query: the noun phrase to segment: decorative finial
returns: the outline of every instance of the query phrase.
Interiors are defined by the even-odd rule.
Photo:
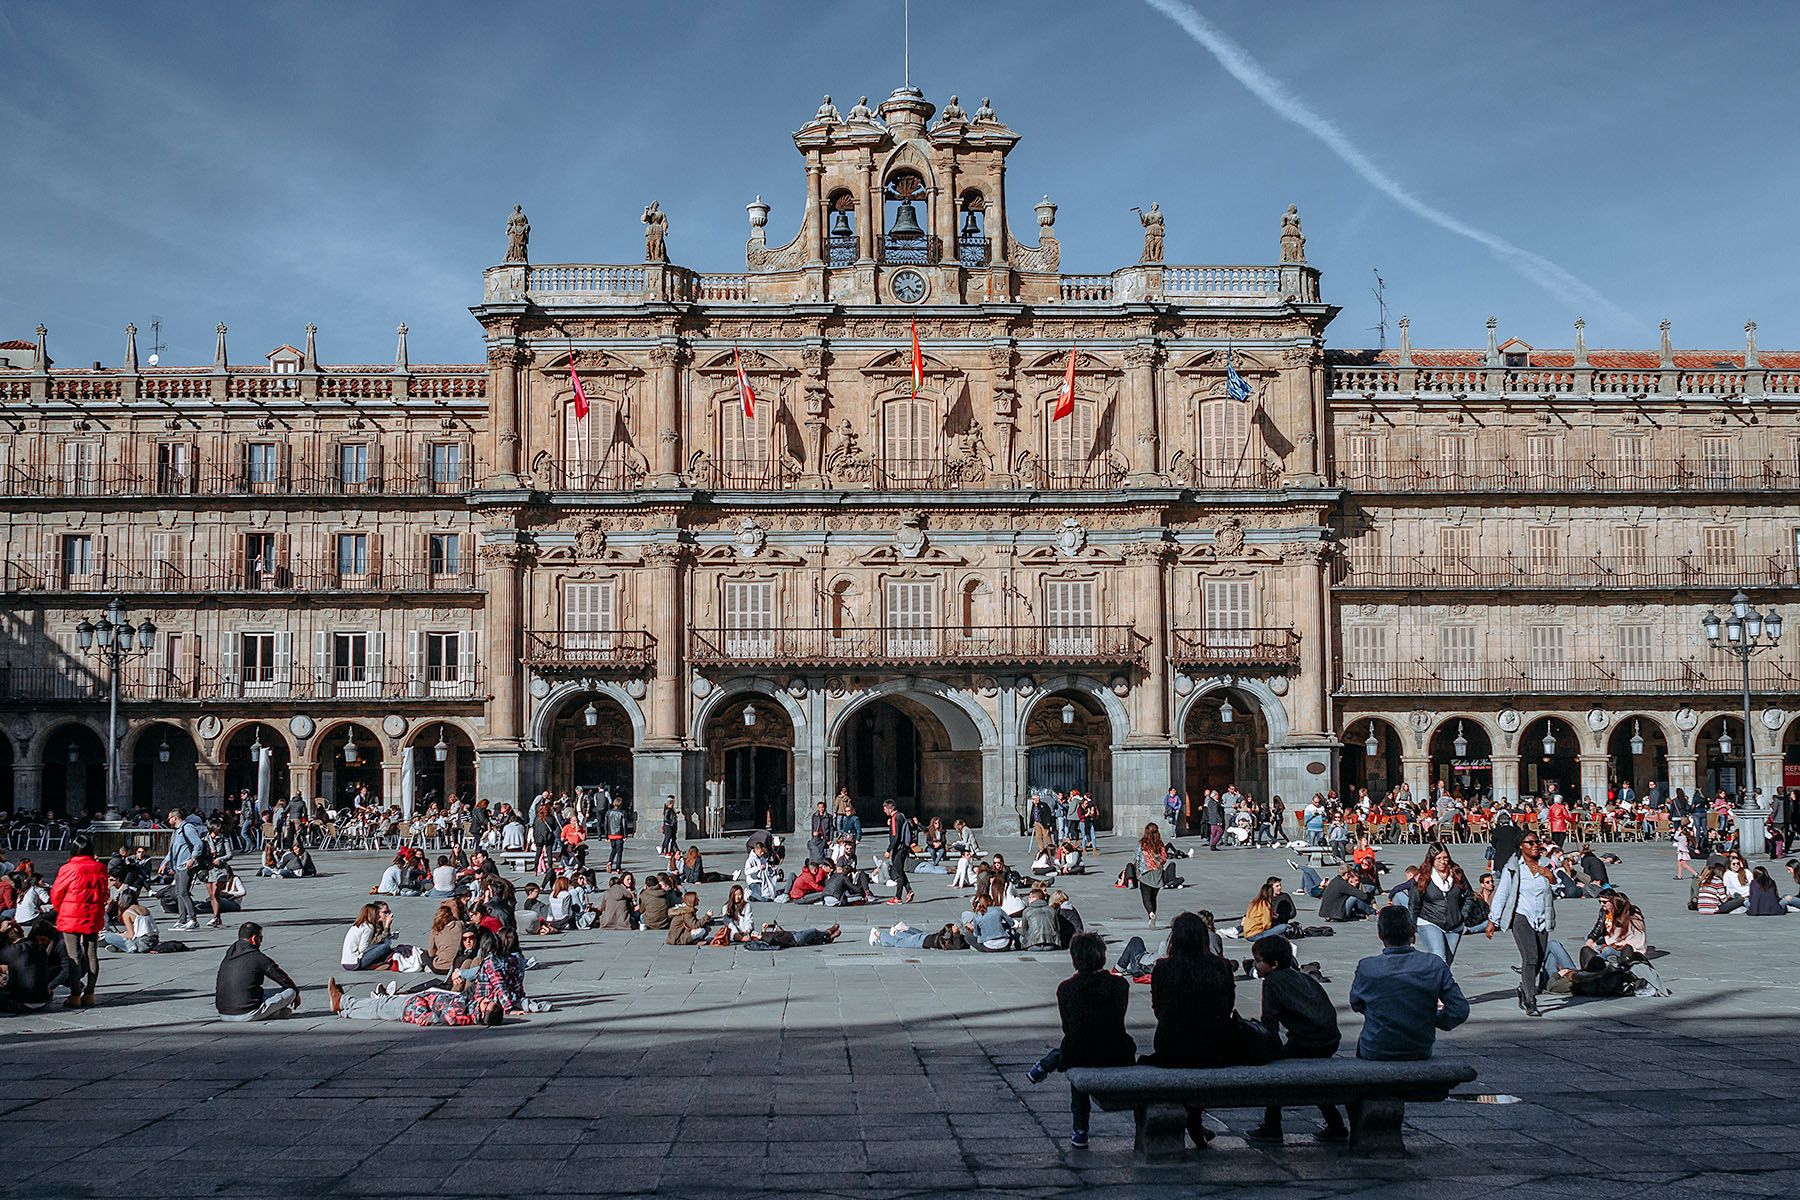
[[[1588,354],[1585,339],[1585,319],[1579,316],[1575,322],[1575,336],[1574,367],[1583,368],[1588,366]]]
[[[1746,368],[1756,368],[1760,366],[1756,339],[1757,324],[1753,319],[1746,322],[1744,327],[1746,335],[1745,364]]]
[[[394,369],[395,373],[405,373],[409,368],[407,342],[408,326],[402,322],[397,328],[398,339]]]
[[[1410,341],[1410,318],[1404,315],[1399,318],[1399,325],[1400,341],[1398,366],[1412,366],[1412,355]]]
[[[215,370],[223,371],[228,368],[228,363],[226,345],[227,326],[221,321],[216,327]]]
[[[309,322],[305,328],[305,343],[303,355],[302,370],[306,372],[313,372],[317,371],[316,336],[317,329],[315,324]]]
[[[124,364],[124,370],[135,374],[138,370],[138,357],[136,341],[136,325],[129,322],[125,328],[126,336],[126,346]]]
[[[1660,358],[1662,367],[1667,368],[1674,366],[1670,334],[1671,320],[1665,319],[1660,322]]]

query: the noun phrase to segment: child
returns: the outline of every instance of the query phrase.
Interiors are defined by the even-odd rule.
[[[1340,1038],[1335,1007],[1316,978],[1297,969],[1291,942],[1283,935],[1270,935],[1257,940],[1252,947],[1254,970],[1263,981],[1262,1025],[1275,1044],[1277,1058],[1330,1058],[1338,1049]],[[1267,1107],[1262,1124],[1245,1135],[1250,1142],[1282,1142],[1281,1108]],[[1319,1110],[1326,1123],[1317,1136],[1324,1141],[1347,1141],[1348,1129],[1336,1106],[1320,1105]]]
[[[1032,1067],[1027,1077],[1034,1083],[1042,1082],[1050,1072],[1075,1067],[1103,1067],[1131,1065],[1135,1060],[1135,1043],[1124,1027],[1131,986],[1127,980],[1105,971],[1105,942],[1099,934],[1085,931],[1072,940],[1069,951],[1076,973],[1058,986],[1057,995],[1064,1036],[1061,1044]],[[1070,1087],[1073,1124],[1070,1145],[1078,1150],[1087,1148],[1091,1101],[1087,1094]]]

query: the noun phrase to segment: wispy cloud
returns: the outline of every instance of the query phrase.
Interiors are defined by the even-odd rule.
[[[1422,200],[1375,162],[1332,121],[1310,108],[1222,31],[1181,0],[1145,0],[1152,7],[1173,21],[1209,52],[1237,80],[1278,115],[1318,138],[1361,178],[1407,210],[1442,229],[1482,245],[1517,272],[1567,303],[1591,308],[1622,324],[1638,324],[1634,316],[1561,266],[1536,253],[1468,223]]]

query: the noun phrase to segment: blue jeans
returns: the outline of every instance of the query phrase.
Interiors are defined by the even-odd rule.
[[[355,966],[350,968],[354,970],[370,970],[385,962],[393,955],[395,948],[391,942],[381,941],[371,945]]]
[[[1349,919],[1374,915],[1375,910],[1371,905],[1356,897],[1348,897],[1345,901],[1345,917]]]
[[[1299,866],[1301,874],[1301,885],[1299,890],[1305,894],[1314,898],[1322,897],[1323,890],[1323,880],[1319,872],[1302,862]]]
[[[1090,820],[1085,820],[1079,823],[1079,827],[1084,850],[1091,851],[1096,850],[1094,822]]]
[[[907,948],[921,948],[927,933],[922,929],[916,930],[908,928],[897,935],[885,929],[877,932],[877,943],[881,946]]]
[[[1540,990],[1544,987],[1555,972],[1561,969],[1573,971],[1578,969],[1578,965],[1566,949],[1558,940],[1549,940],[1542,970],[1540,974]]]
[[[1416,941],[1418,950],[1436,955],[1448,964],[1452,964],[1463,933],[1459,930],[1450,931],[1445,930],[1428,921],[1419,921],[1416,927]]]
[[[1316,829],[1309,826],[1307,829],[1307,843],[1309,847],[1318,847],[1324,845],[1324,837],[1322,829]]]

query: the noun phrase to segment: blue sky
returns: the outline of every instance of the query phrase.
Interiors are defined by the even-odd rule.
[[[227,322],[233,360],[253,361],[315,321],[324,362],[386,362],[404,320],[414,361],[479,361],[480,270],[503,255],[505,215],[519,202],[531,217],[534,261],[635,262],[642,254],[641,207],[656,198],[670,215],[671,257],[698,270],[742,270],[746,203],[758,194],[773,205],[771,243],[792,236],[806,180],[790,138],[828,91],[843,110],[864,92],[876,103],[901,82],[900,1],[634,4],[90,4],[0,4],[0,220],[0,340],[46,324],[60,365],[120,360],[123,325],[162,316],[167,363],[211,362],[214,324]],[[1653,347],[1665,316],[1678,346],[1737,347],[1752,316],[1764,348],[1800,346],[1792,199],[1800,182],[1800,147],[1784,117],[1800,109],[1800,7],[1789,4],[1196,3],[1195,8],[1284,88],[1420,201],[1553,262],[1590,293],[1545,287],[1482,245],[1432,224],[1371,185],[1314,135],[1279,116],[1167,16],[1136,0],[980,4],[913,0],[912,81],[940,106],[953,91],[971,111],[985,94],[1022,139],[1009,160],[1009,216],[1028,231],[1039,195],[1055,198],[1065,271],[1102,273],[1135,260],[1142,234],[1130,206],[1161,202],[1171,263],[1272,262],[1282,208],[1297,202],[1328,300],[1345,307],[1329,334],[1333,346],[1374,345],[1373,268],[1386,278],[1391,320],[1409,313],[1416,345],[1481,345],[1489,314],[1507,336],[1566,347],[1575,316],[1586,315],[1590,346]]]

